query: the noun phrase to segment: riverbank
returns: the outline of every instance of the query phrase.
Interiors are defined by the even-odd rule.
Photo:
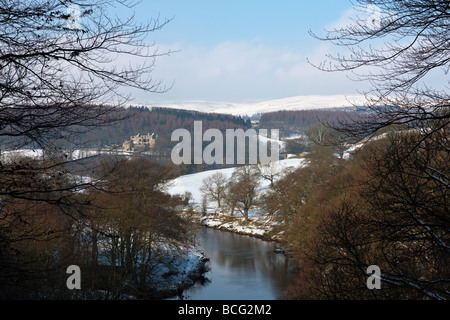
[[[172,181],[167,185],[167,191],[172,195],[177,195],[181,197],[189,195],[189,206],[195,213],[196,218],[200,224],[209,227],[251,236],[270,241],[277,241],[281,240],[282,234],[275,231],[278,225],[276,221],[272,221],[270,217],[256,207],[249,214],[249,221],[245,221],[242,215],[236,210],[233,216],[227,209],[217,207],[217,203],[209,198],[205,206],[201,189],[204,180],[215,174],[219,173],[230,180],[235,167],[222,169],[210,170],[192,174],[180,176]],[[277,168],[279,172],[275,181],[281,177],[284,172],[289,172],[303,166],[307,165],[307,160],[301,157],[296,159],[285,159],[277,162]],[[259,182],[256,198],[263,196],[270,188],[270,181],[266,179],[261,178]]]
[[[208,214],[199,218],[200,224],[207,227],[236,233],[238,234],[252,236],[267,241],[278,242],[281,238],[281,234],[273,231],[276,224],[266,217],[255,214],[250,217],[248,221],[244,221],[243,217],[220,214]]]
[[[249,220],[245,221],[242,216],[225,214],[219,214],[211,210],[208,214],[204,215],[198,212],[193,216],[193,222],[206,230],[215,230],[231,234],[235,234],[252,238],[263,241],[270,249],[269,252],[276,256],[279,254],[286,256],[288,252],[280,246],[281,234],[277,234],[274,230],[276,224],[267,217],[254,212],[249,216]],[[184,299],[185,292],[189,292],[192,288],[201,286],[209,281],[207,274],[210,269],[209,263],[211,258],[216,255],[215,251],[210,252],[211,256],[208,255],[207,250],[204,246],[206,239],[195,245],[197,255],[200,251],[201,255],[196,267],[191,262],[189,275],[182,278],[178,277],[177,284],[170,289],[164,291],[160,291],[159,295],[163,294],[162,299]],[[220,251],[226,249],[219,246],[214,249]],[[182,271],[185,267],[179,266],[178,271]],[[211,244],[206,242],[206,247],[210,248]],[[249,257],[242,257],[245,259],[249,258],[252,253],[249,252]],[[213,241],[217,240],[208,240],[208,242]]]
[[[286,289],[292,282],[297,270],[297,265],[295,260],[281,254],[274,253],[275,242],[261,240],[254,236],[242,235],[228,230],[209,227],[203,227],[198,230],[197,240],[198,248],[204,250],[206,257],[210,258],[208,265],[212,270],[204,275],[210,280],[203,285],[199,284],[191,287],[184,292],[182,296],[183,300],[208,300],[212,299],[225,300],[246,300],[251,299],[272,300],[283,299]]]
[[[182,297],[184,291],[185,291],[197,284],[203,284],[209,280],[204,275],[210,270],[208,266],[209,259],[201,249],[198,248],[187,250],[187,257],[181,260],[175,269],[170,270],[160,273],[159,277],[153,289],[153,294],[146,299],[174,299]]]

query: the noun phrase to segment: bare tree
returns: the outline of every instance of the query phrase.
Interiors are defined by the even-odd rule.
[[[153,81],[150,77],[156,58],[162,54],[147,43],[146,35],[163,27],[168,21],[153,20],[146,24],[136,24],[132,17],[126,20],[108,17],[107,8],[117,4],[131,5],[131,2],[86,0],[82,1],[59,1],[53,0],[26,2],[1,0],[0,5],[0,105],[0,135],[2,142],[0,149],[14,150],[23,147],[60,149],[55,140],[64,140],[69,143],[73,142],[75,134],[102,125],[107,125],[124,117],[119,107],[130,98],[123,94],[126,87],[141,89],[150,92],[164,92],[161,81]],[[68,8],[77,8],[79,14],[74,17],[69,14]],[[79,19],[79,25],[72,26],[67,22],[71,19]],[[0,195],[11,195],[6,188],[1,188]],[[130,64],[131,58],[142,62],[136,65]],[[57,160],[58,166],[66,162],[63,157]]]
[[[353,125],[345,124],[346,130],[360,137],[365,137],[386,126],[395,124],[410,127],[425,126],[430,119],[449,119],[448,109],[449,83],[447,72],[450,66],[450,32],[448,28],[449,3],[445,0],[428,1],[424,0],[403,1],[383,0],[356,0],[355,9],[363,13],[363,17],[356,17],[348,26],[327,31],[325,36],[312,35],[318,38],[348,49],[348,55],[328,55],[328,60],[316,66],[325,71],[351,71],[356,81],[368,81],[371,85],[371,89],[365,92],[367,99],[366,107],[371,111],[368,117],[359,120]],[[441,88],[432,88],[426,76],[433,72],[442,72],[443,79]],[[374,24],[368,17],[369,8],[375,9],[372,18],[376,20]],[[379,39],[388,39],[388,41],[375,41]]]
[[[331,147],[339,154],[340,158],[343,158],[344,152],[350,140],[347,134],[339,130],[334,129],[328,124],[320,122],[311,125],[307,128],[306,133],[309,139],[314,143],[318,145],[327,147]]]
[[[163,27],[168,21],[155,20],[145,25],[136,25],[132,18],[123,21],[118,18],[113,19],[107,15],[106,9],[118,1],[102,1],[90,0],[80,1],[56,1],[52,0],[27,2],[1,0],[0,13],[0,66],[1,74],[0,109],[2,116],[0,123],[0,132],[2,137],[21,137],[23,144],[35,143],[39,146],[50,136],[61,138],[68,131],[94,126],[117,120],[117,106],[127,101],[129,97],[124,94],[124,87],[137,88],[151,92],[164,92],[161,81],[153,81],[150,77],[156,58],[165,53],[158,53],[156,49],[146,43],[146,35]],[[80,24],[75,28],[68,28],[67,24],[71,16],[67,13],[69,8],[74,6],[78,7]],[[133,59],[142,63],[133,65],[129,62]]]
[[[0,260],[21,263],[17,256],[18,251],[25,255],[27,251],[16,250],[18,243],[25,239],[41,239],[38,233],[23,234],[15,239],[9,236],[9,227],[22,223],[23,212],[14,204],[18,201],[30,201],[35,205],[46,203],[59,212],[71,217],[77,216],[74,211],[83,212],[82,208],[90,203],[90,199],[80,196],[79,191],[96,186],[94,182],[76,178],[88,170],[92,171],[97,163],[73,158],[61,146],[79,147],[76,135],[102,125],[107,125],[124,118],[121,107],[131,98],[125,91],[133,88],[153,93],[166,91],[162,82],[151,78],[156,58],[167,53],[158,51],[146,36],[164,27],[169,21],[156,19],[142,24],[136,22],[132,15],[127,18],[112,17],[109,13],[114,5],[126,9],[135,5],[134,1],[94,0],[42,0],[34,1],[0,0],[0,151],[2,161],[0,167]],[[38,161],[17,161],[9,157],[9,153],[23,148],[46,149],[45,158]],[[10,272],[3,272],[5,268],[11,270],[13,264],[0,264],[1,284]],[[14,282],[14,278],[9,278],[7,283]]]
[[[270,187],[273,188],[275,184],[275,179],[276,179],[282,175],[283,171],[282,165],[279,162],[275,161],[269,161],[268,163],[259,165],[259,169],[261,173],[261,177],[266,180],[270,181]]]
[[[383,267],[385,276],[381,278],[386,286],[397,289],[396,297],[407,298],[448,299],[449,272],[447,267],[450,250],[448,234],[449,226],[448,215],[449,183],[450,173],[447,160],[450,154],[448,131],[450,120],[448,70],[450,66],[450,32],[449,26],[450,2],[442,0],[419,0],[405,1],[383,0],[357,0],[355,6],[357,10],[367,13],[367,7],[376,8],[375,23],[365,17],[356,17],[348,26],[330,31],[324,36],[319,38],[333,43],[348,50],[348,54],[328,56],[329,60],[319,65],[320,69],[327,71],[351,71],[357,81],[369,81],[371,89],[363,93],[367,96],[366,116],[336,129],[361,139],[369,137],[391,126],[402,133],[388,133],[377,148],[370,151],[371,156],[365,159],[366,176],[357,183],[368,186],[361,194],[360,204],[369,204],[368,219],[363,218],[365,209],[358,206],[343,206],[331,210],[336,217],[331,220],[343,222],[348,228],[324,226],[336,246],[344,251],[347,256],[329,260],[338,268],[347,266],[360,275],[366,276],[365,269],[370,248],[378,248],[375,263]],[[442,77],[439,87],[433,87],[429,76],[441,72]],[[340,287],[337,278],[323,286]],[[355,230],[365,244],[353,242]],[[390,297],[386,290],[378,296]],[[341,295],[348,296],[350,290]]]
[[[228,181],[227,177],[221,172],[217,172],[207,177],[202,180],[202,185],[199,190],[208,198],[213,200],[217,202],[218,207],[220,208],[222,204],[222,200],[224,199],[226,190],[226,186]]]
[[[97,231],[103,235],[102,246],[95,255],[100,257],[109,262],[109,268],[103,270],[99,276],[110,276],[109,288],[114,287],[116,282],[123,289],[131,290],[135,295],[146,295],[147,288],[153,285],[151,278],[161,270],[161,266],[172,268],[175,258],[182,255],[180,247],[188,238],[189,221],[187,216],[181,216],[175,208],[182,203],[182,199],[171,196],[164,191],[167,182],[175,177],[175,172],[173,166],[165,166],[143,158],[137,158],[123,162],[120,166],[104,167],[106,176],[105,187],[108,191],[98,194],[95,200],[97,208],[101,208],[89,222],[98,224],[98,229],[84,236],[90,239],[94,240]],[[124,293],[119,290],[117,294]]]
[[[245,165],[236,168],[233,172],[232,176],[228,184],[227,197],[228,198],[227,202],[230,203],[239,210],[244,217],[245,221],[248,221],[250,209],[254,206],[257,195],[257,189],[259,185],[260,173],[259,169],[257,165]]]

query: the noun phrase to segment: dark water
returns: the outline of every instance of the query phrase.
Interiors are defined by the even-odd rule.
[[[275,243],[267,242],[256,238],[213,229],[206,228],[201,231],[199,238],[199,248],[204,250],[206,257],[210,258],[209,265],[211,269],[205,276],[211,281],[203,285],[196,285],[192,288],[184,292],[183,298],[194,300],[271,300],[282,299],[284,291],[288,284],[292,283],[295,266],[294,262],[283,255],[274,253]]]

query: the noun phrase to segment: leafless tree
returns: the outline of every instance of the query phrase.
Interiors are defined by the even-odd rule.
[[[307,127],[306,134],[313,143],[318,145],[327,147],[331,147],[339,154],[340,158],[343,158],[344,152],[352,140],[346,133],[341,130],[337,130],[332,127],[328,124],[322,122],[318,122]]]
[[[222,201],[225,197],[226,187],[228,180],[226,176],[222,172],[217,172],[207,177],[202,180],[202,185],[200,191],[208,198],[213,200],[217,202],[217,206],[220,208],[222,204]]]
[[[164,27],[171,19],[161,20],[157,18],[145,23],[137,23],[132,14],[128,18],[113,17],[110,13],[114,7],[123,12],[134,6],[136,2],[123,0],[42,0],[34,1],[0,0],[0,207],[0,253],[2,262],[16,260],[10,258],[20,252],[15,245],[24,239],[39,238],[39,232],[24,234],[15,238],[9,236],[13,227],[23,223],[23,211],[16,205],[20,202],[29,201],[36,206],[44,202],[67,216],[75,216],[74,211],[85,205],[89,205],[90,200],[80,196],[80,191],[96,185],[91,181],[80,179],[79,175],[94,168],[95,163],[75,158],[61,146],[79,147],[76,134],[123,119],[121,108],[131,98],[127,90],[138,89],[153,93],[168,90],[160,80],[153,80],[151,76],[157,58],[168,53],[159,51],[148,39],[149,34]],[[22,148],[46,150],[44,158],[33,160],[16,160],[8,155]],[[11,270],[12,265],[0,263],[0,276],[8,275],[4,268]],[[5,285],[3,276],[0,282]],[[14,277],[7,280],[14,282]]]
[[[0,149],[15,150],[23,147],[59,149],[56,141],[74,142],[74,134],[116,121],[123,117],[120,108],[129,98],[124,92],[126,88],[136,88],[151,92],[163,92],[165,89],[160,81],[152,81],[151,74],[157,57],[164,54],[148,43],[147,35],[163,27],[168,21],[153,20],[146,24],[136,24],[132,17],[125,20],[110,17],[107,12],[114,5],[133,5],[131,1],[99,1],[95,0],[69,1],[46,0],[29,2],[2,0],[0,6],[0,133],[2,140]],[[61,153],[63,157],[57,160],[58,164],[65,163],[68,156]],[[11,195],[5,188],[1,188],[0,195]],[[71,12],[69,8],[76,8],[78,13]],[[72,20],[77,20],[77,24],[69,24]],[[133,65],[132,60],[142,62]]]
[[[385,275],[382,280],[388,286],[400,289],[399,297],[448,299],[449,272],[447,267],[450,250],[448,234],[448,198],[450,172],[448,165],[450,150],[448,131],[450,122],[448,70],[450,66],[450,2],[442,0],[419,0],[405,1],[383,0],[356,0],[355,9],[366,13],[365,17],[358,16],[348,26],[331,30],[323,37],[317,37],[344,48],[349,54],[328,55],[328,60],[317,66],[324,71],[351,71],[357,81],[369,81],[371,89],[365,92],[367,117],[361,117],[352,123],[335,128],[359,138],[367,138],[391,126],[402,133],[388,133],[378,149],[371,151],[372,156],[364,161],[368,174],[360,185],[368,185],[362,199],[371,206],[371,219],[364,222],[361,218],[363,209],[354,206],[343,214],[335,211],[353,230],[367,230],[366,236],[372,235],[370,246],[381,248],[376,263],[383,266]],[[367,254],[369,246],[348,242],[352,235],[339,225],[333,232],[340,233],[340,240],[333,239],[339,248],[346,248],[347,256],[339,262],[356,270],[363,270],[365,266],[360,259],[352,259]],[[433,86],[430,76],[441,73],[440,86]],[[376,16],[367,17],[368,8],[373,8]],[[357,218],[349,224],[348,219],[353,216]]]
[[[230,180],[228,184],[227,193],[228,203],[232,203],[244,217],[245,221],[248,221],[250,208],[254,207],[257,196],[257,189],[259,185],[260,173],[259,169],[257,165],[242,165],[244,166],[237,167],[233,172]]]
[[[283,168],[281,164],[279,162],[275,161],[271,161],[267,163],[259,165],[259,169],[261,173],[261,177],[266,180],[270,181],[270,187],[273,188],[275,184],[275,180],[281,176],[283,172]]]
[[[426,126],[429,119],[449,119],[449,80],[447,74],[450,64],[450,31],[448,27],[450,8],[447,0],[421,0],[405,1],[383,0],[356,0],[354,7],[361,12],[348,26],[327,31],[325,36],[312,35],[318,38],[346,48],[349,54],[327,55],[328,59],[316,66],[322,70],[330,72],[337,71],[347,71],[352,73],[355,80],[369,82],[372,88],[363,93],[368,97],[366,106],[371,112],[364,122],[361,118],[354,124],[344,126],[351,132],[361,137],[365,137],[388,125],[401,125],[409,127]],[[428,76],[432,73],[442,74],[441,87],[432,88]]]

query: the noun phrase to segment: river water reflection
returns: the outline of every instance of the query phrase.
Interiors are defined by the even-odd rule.
[[[210,258],[209,265],[211,269],[205,276],[211,281],[203,285],[196,285],[183,293],[183,299],[200,300],[271,300],[282,299],[284,291],[289,283],[292,283],[295,266],[294,262],[283,255],[273,253],[274,243],[263,241],[256,238],[208,228],[204,228],[199,234],[199,248],[204,250],[206,257]]]

